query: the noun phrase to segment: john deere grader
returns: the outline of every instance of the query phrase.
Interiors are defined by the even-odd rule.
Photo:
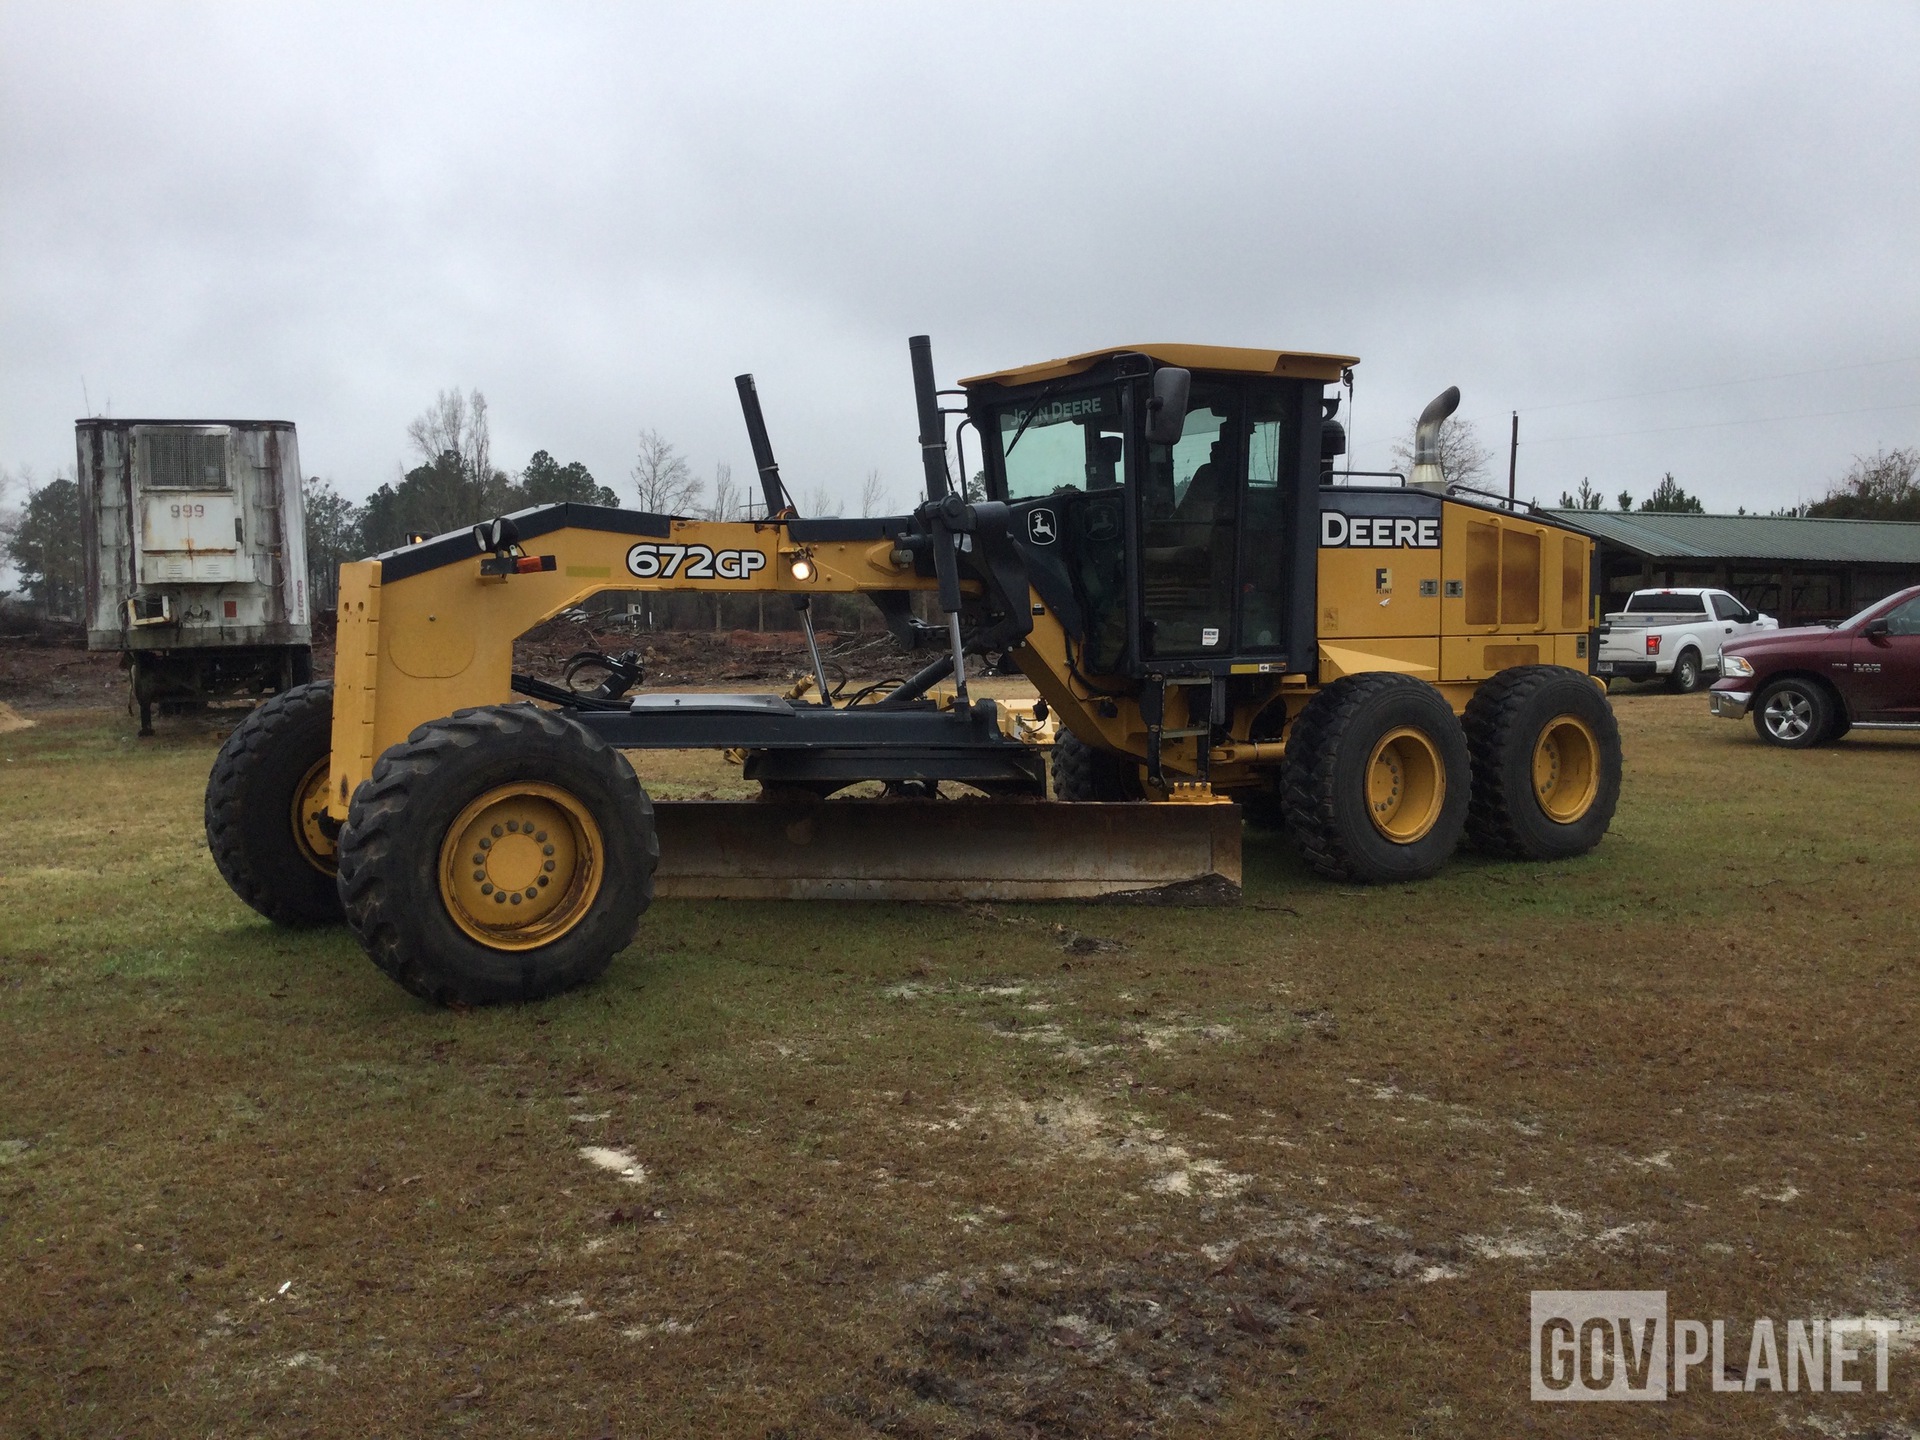
[[[1447,484],[1437,465],[1437,431],[1459,396],[1451,390],[1423,414],[1410,485],[1341,485],[1337,388],[1353,357],[1174,344],[1103,350],[936,387],[928,341],[909,342],[927,497],[910,515],[860,520],[799,517],[780,478],[750,375],[737,381],[769,518],[723,522],[570,504],[537,507],[342,567],[335,680],[291,689],[254,711],[222,748],[206,791],[207,837],[218,866],[243,901],[285,926],[346,920],[378,966],[418,996],[472,1004],[546,996],[593,980],[630,941],[653,896],[940,899],[1141,897],[1205,902],[1239,896],[1241,815],[1284,826],[1317,872],[1348,883],[1406,882],[1433,875],[1464,838],[1493,854],[1544,861],[1588,852],[1607,830],[1621,784],[1619,735],[1603,690],[1587,674],[1596,619],[1590,544],[1584,536]],[[513,641],[539,622],[605,591],[779,592],[796,604],[813,675],[781,696],[636,693],[638,668],[610,656],[593,692],[512,672]],[[830,592],[868,596],[910,659],[900,680],[841,699],[829,685],[809,621],[809,598]],[[761,801],[651,804],[622,751],[706,747],[740,751]],[[1018,707],[971,694],[968,668],[1018,668],[1040,699]],[[885,799],[830,798],[851,785],[878,781]],[[983,499],[953,485],[979,467]]]

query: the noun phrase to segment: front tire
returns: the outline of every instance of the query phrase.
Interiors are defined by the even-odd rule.
[[[1797,677],[1789,677],[1766,687],[1755,699],[1752,714],[1756,732],[1762,741],[1785,748],[1796,749],[1810,748],[1835,738],[1835,706],[1827,691],[1819,683]]]
[[[378,759],[371,778],[356,792],[340,841],[340,891],[349,924],[376,965],[410,992],[433,1002],[472,1005],[540,999],[589,983],[629,944],[652,895],[659,850],[650,801],[623,755],[581,727],[553,712],[518,704],[465,710],[418,728]]]
[[[1557,860],[1583,854],[1597,846],[1610,825],[1621,787],[1622,753],[1617,723],[1607,700],[1582,672],[1558,666],[1525,666],[1504,671],[1481,685],[1467,707],[1464,724],[1473,762],[1473,793],[1467,832],[1475,848],[1487,854],[1525,860]]]
[[[336,886],[335,826],[327,815],[332,723],[332,682],[299,685],[269,699],[249,713],[222,744],[205,791],[204,815],[208,846],[218,869],[238,897],[268,920],[288,928],[335,924],[343,914]]]
[[[1469,806],[1470,761],[1460,722],[1438,690],[1409,676],[1378,672],[1344,677],[1316,695],[1292,726],[1283,772],[1286,825],[1312,868],[1328,878],[1363,883],[1386,883],[1424,879],[1439,871],[1458,845]]]

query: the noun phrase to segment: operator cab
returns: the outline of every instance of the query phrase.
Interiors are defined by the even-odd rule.
[[[1100,352],[964,380],[970,418],[982,441],[985,495],[1013,507],[1014,529],[1035,587],[1077,642],[1079,669],[1093,675],[1276,673],[1311,668],[1314,657],[1315,567],[1325,388],[1355,362],[1352,357],[1170,344]],[[1184,417],[1171,412],[1183,377]]]

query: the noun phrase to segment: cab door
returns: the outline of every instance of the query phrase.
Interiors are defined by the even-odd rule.
[[[1233,593],[1239,501],[1245,473],[1241,389],[1234,384],[1194,376],[1181,440],[1171,446],[1148,445],[1139,496],[1139,543],[1140,651],[1143,664],[1167,659],[1224,660],[1232,654]]]
[[[1710,666],[1715,669],[1721,669],[1721,652],[1725,645],[1753,631],[1757,616],[1735,597],[1723,591],[1711,591],[1705,596],[1716,634]]]
[[[1920,596],[1915,596],[1862,627],[1849,644],[1850,688],[1855,718],[1868,721],[1920,723]]]

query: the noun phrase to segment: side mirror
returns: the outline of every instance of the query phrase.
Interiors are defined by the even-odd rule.
[[[1154,373],[1146,426],[1146,438],[1150,444],[1172,446],[1182,438],[1189,399],[1191,379],[1190,371],[1180,367],[1163,366]]]
[[[1889,622],[1884,616],[1868,622],[1864,628],[1863,635],[1872,638],[1886,637],[1890,632]]]

